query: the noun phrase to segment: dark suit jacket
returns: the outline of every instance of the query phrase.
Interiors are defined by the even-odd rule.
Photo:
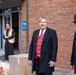
[[[71,57],[71,65],[74,65],[75,69],[74,71],[76,74],[76,33],[75,31],[74,36],[73,45]]]
[[[74,34],[73,46],[72,49],[71,61],[71,65],[74,65],[76,61],[76,31]]]
[[[56,62],[57,51],[58,47],[58,42],[57,38],[56,31],[49,28],[47,28],[45,33],[44,36],[42,44],[41,51],[40,63],[40,67],[39,72],[42,73],[42,72],[45,73],[49,73],[54,71],[54,67],[49,67],[49,63],[48,65],[49,61],[53,61]],[[35,56],[36,52],[35,54],[36,50],[36,43],[39,32],[39,30],[37,30],[33,32],[32,40],[30,46],[29,54],[29,58],[27,59],[32,60],[32,72],[35,71],[35,66],[34,68],[35,63],[34,65],[35,61]]]

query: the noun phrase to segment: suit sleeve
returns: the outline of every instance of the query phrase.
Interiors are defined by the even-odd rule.
[[[71,65],[74,65],[74,52],[75,42],[76,36],[75,38],[76,34],[75,32],[74,37],[72,50],[71,58],[70,62],[71,60]]]
[[[51,61],[57,62],[56,61],[57,54],[58,46],[58,40],[57,36],[56,31],[54,31],[52,37],[52,57]]]
[[[32,60],[33,49],[34,45],[34,31],[33,34],[30,45],[29,52],[28,60]]]

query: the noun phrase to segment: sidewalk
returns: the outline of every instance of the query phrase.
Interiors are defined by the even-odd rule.
[[[4,51],[0,51],[0,60],[4,61],[4,55],[5,57]],[[15,50],[14,53],[15,54],[19,54],[19,51]]]
[[[53,74],[53,75],[76,75],[76,74],[74,74],[74,72],[73,71],[68,69],[56,68],[54,73]]]
[[[56,71],[52,74],[55,75],[76,75],[76,74],[74,74],[74,72],[72,70],[59,68],[56,67],[55,70]],[[0,51],[0,60],[4,60],[4,51]],[[15,54],[18,54],[18,52],[15,52]]]
[[[4,52],[5,51],[0,51],[0,60],[4,61],[4,54],[5,56]]]

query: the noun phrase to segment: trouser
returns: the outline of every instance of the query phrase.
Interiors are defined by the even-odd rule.
[[[76,63],[75,61],[74,70],[75,75],[76,73]]]
[[[40,59],[38,57],[36,60],[35,58],[35,63],[36,75],[52,75],[52,71],[51,73],[39,73],[39,67]]]
[[[14,55],[13,44],[8,42],[7,40],[5,43],[5,60],[9,60],[9,55],[13,55],[13,53]]]

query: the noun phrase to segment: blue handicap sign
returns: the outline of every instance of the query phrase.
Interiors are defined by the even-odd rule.
[[[22,29],[25,30],[27,29],[27,23],[28,22],[24,21],[22,23]]]

